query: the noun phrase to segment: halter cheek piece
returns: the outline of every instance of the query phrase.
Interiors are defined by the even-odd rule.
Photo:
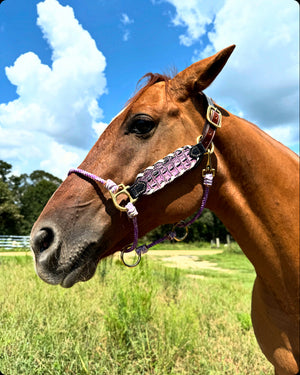
[[[221,127],[222,115],[211,99],[204,94],[208,104],[206,118],[203,133],[197,140],[197,144],[193,146],[187,145],[176,150],[146,169],[136,177],[135,181],[131,186],[126,186],[122,184],[118,185],[111,180],[105,180],[100,177],[81,169],[71,169],[68,174],[75,173],[97,181],[103,184],[108,189],[115,206],[118,210],[127,212],[128,217],[133,220],[134,232],[134,238],[132,244],[121,250],[121,259],[126,266],[131,267],[138,265],[141,259],[141,255],[147,252],[149,248],[168,239],[173,240],[182,241],[188,235],[188,226],[199,218],[205,206],[208,196],[209,188],[212,184],[215,171],[211,165],[211,154],[215,151],[212,142],[215,135],[216,129]],[[137,211],[134,204],[141,195],[150,195],[161,189],[200,163],[204,156],[207,155],[207,163],[206,168],[202,171],[204,190],[203,196],[200,208],[193,218],[187,222],[180,222],[174,225],[171,232],[150,244],[137,247],[138,238]],[[136,263],[130,264],[126,263],[125,258],[125,254],[134,250],[138,257]],[[118,202],[118,197],[122,195],[127,197],[129,201],[125,206],[121,206]],[[185,228],[185,234],[179,238],[176,232],[176,228]]]

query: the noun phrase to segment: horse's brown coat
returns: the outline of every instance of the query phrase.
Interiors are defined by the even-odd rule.
[[[214,211],[228,228],[254,266],[257,274],[252,297],[252,318],[254,330],[260,347],[279,375],[295,375],[299,370],[299,158],[291,151],[267,135],[254,125],[220,108],[223,114],[223,126],[217,132],[215,139],[215,156],[213,160],[217,173],[208,201],[208,207]],[[107,179],[111,178],[118,183],[131,184],[138,173],[177,148],[187,144],[194,144],[204,125],[207,104],[201,93],[215,78],[224,66],[234,47],[228,47],[217,54],[194,64],[168,81],[167,88],[165,80],[159,78],[136,96],[129,104],[127,109],[112,122],[79,167]],[[126,216],[115,209],[107,191],[95,183],[73,174],[67,178],[48,203],[32,230],[32,246],[35,256],[37,273],[47,282],[68,287],[81,280],[87,280],[92,276],[100,259],[120,249],[131,241],[132,227]],[[163,223],[175,222],[188,216],[198,208],[202,197],[201,165],[152,196],[141,198],[137,203],[139,226],[142,234]],[[146,113],[153,118],[157,125],[146,140],[128,132],[128,122],[136,113]]]

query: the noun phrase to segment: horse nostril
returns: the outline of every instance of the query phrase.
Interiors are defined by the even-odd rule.
[[[40,253],[46,250],[50,247],[53,242],[54,238],[54,233],[52,229],[50,228],[43,228],[37,233],[33,241],[33,246],[35,251]]]

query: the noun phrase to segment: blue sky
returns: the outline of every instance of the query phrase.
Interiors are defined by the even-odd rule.
[[[237,47],[220,76],[207,91],[216,102],[230,111],[251,121],[295,151],[299,152],[299,8],[295,0],[254,0],[247,2],[236,0],[215,0],[211,2],[204,0],[68,0],[48,0],[40,1],[6,0],[0,4],[0,158],[12,164],[14,173],[29,173],[35,169],[43,169],[63,178],[70,167],[77,166],[87,153],[110,120],[117,114],[134,91],[139,78],[148,72],[164,72],[175,67],[180,71],[195,61],[208,56],[229,45],[236,43]]]

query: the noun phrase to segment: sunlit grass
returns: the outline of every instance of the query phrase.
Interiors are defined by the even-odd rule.
[[[211,271],[202,279],[189,279],[184,271],[165,267],[157,261],[145,257],[138,268],[126,269],[118,260],[109,259],[101,263],[94,278],[86,283],[80,283],[67,290],[45,284],[34,273],[31,256],[0,258],[0,370],[4,375],[67,374],[118,374],[197,375],[238,374],[245,375],[272,374],[271,367],[260,352],[252,330],[250,316],[251,285],[254,279],[254,272],[242,256],[234,254],[213,256],[219,267],[232,268],[235,273],[229,275]]]

